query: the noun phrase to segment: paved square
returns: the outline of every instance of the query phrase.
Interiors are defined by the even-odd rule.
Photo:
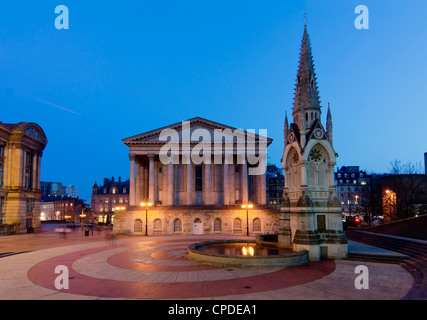
[[[199,236],[117,237],[112,241],[106,241],[104,233],[86,237],[77,231],[64,239],[53,233],[9,237],[0,239],[0,251],[18,253],[0,258],[0,299],[6,300],[39,299],[213,299],[248,300],[263,300],[348,299],[352,300],[367,299],[384,299],[388,300],[401,299],[412,288],[414,281],[413,276],[399,264],[388,264],[347,260],[311,262],[301,267],[260,269],[224,268],[202,265],[191,261],[186,258],[187,247],[192,243],[215,239],[226,239],[222,236]],[[355,268],[359,265],[366,265],[369,271],[369,290],[359,290],[355,288]],[[56,289],[55,280],[61,273],[55,273],[55,268],[60,265],[65,266],[69,269],[69,289]],[[373,249],[358,243],[354,243],[348,248],[360,251],[364,248]]]

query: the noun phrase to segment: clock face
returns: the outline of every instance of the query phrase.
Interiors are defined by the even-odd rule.
[[[310,151],[309,160],[315,162],[320,162],[324,157],[322,150],[319,148],[315,147]]]
[[[314,136],[318,139],[324,138],[323,137],[323,132],[322,130],[318,128],[318,130],[317,128],[314,132]]]

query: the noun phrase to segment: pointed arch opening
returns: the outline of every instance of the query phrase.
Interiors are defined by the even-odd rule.
[[[328,187],[328,167],[330,160],[329,155],[326,149],[319,143],[318,143],[310,150],[308,158],[307,173],[307,177],[309,186],[318,187]]]

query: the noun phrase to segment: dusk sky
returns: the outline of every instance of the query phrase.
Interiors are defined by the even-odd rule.
[[[337,166],[356,165],[369,172],[389,172],[391,161],[419,163],[424,167],[423,156],[427,149],[426,136],[427,2],[418,0],[392,1],[369,0],[255,1],[246,0],[216,1],[44,1],[1,1],[0,10],[0,121],[5,123],[34,122],[40,125],[47,135],[48,143],[42,158],[41,181],[55,181],[78,186],[80,197],[90,202],[91,188],[95,181],[101,183],[104,177],[129,178],[128,148],[123,144],[122,139],[197,116],[242,129],[267,129],[269,137],[274,140],[268,149],[272,163],[279,165],[283,150],[283,127],[286,111],[291,122],[294,90],[304,25],[303,17],[305,9],[322,104],[322,123],[326,127],[327,106],[330,102],[333,121],[334,147],[338,155]],[[369,30],[355,29],[355,7],[364,4],[369,8]],[[69,10],[69,30],[55,29],[55,8],[65,4]]]

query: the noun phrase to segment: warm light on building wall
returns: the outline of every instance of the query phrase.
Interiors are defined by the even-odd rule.
[[[392,221],[395,218],[396,212],[397,197],[395,192],[389,189],[384,190],[383,199],[383,212],[387,220],[389,217]]]

